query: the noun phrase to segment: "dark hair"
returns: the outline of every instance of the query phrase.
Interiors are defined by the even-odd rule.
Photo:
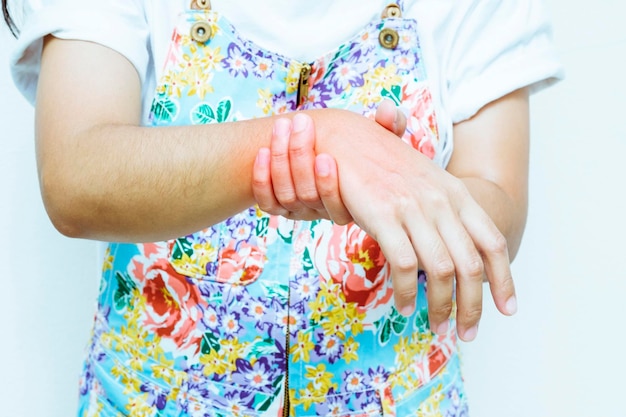
[[[16,37],[19,31],[15,23],[11,17],[9,13],[7,1],[9,0],[1,0],[2,4],[2,11],[4,19],[8,26],[11,32]]]

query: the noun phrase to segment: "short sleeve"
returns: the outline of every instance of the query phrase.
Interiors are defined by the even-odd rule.
[[[11,60],[13,81],[29,102],[34,103],[40,66],[43,38],[50,34],[62,39],[82,40],[97,43],[117,51],[132,63],[143,82],[149,62],[148,42],[149,32],[141,0],[108,0],[104,1],[84,0],[26,0],[24,4],[24,13],[21,21],[19,38]]]
[[[506,0],[473,0],[460,16],[450,32],[449,43],[449,53],[445,72],[448,99],[452,122],[456,123],[470,118],[485,105],[519,88],[529,87],[531,94],[554,83],[563,77],[563,70],[554,47],[550,19],[541,0],[514,1]]]

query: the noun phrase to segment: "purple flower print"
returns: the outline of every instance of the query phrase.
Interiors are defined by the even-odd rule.
[[[367,387],[365,386],[366,378],[362,371],[345,371],[343,377],[343,390],[350,393],[356,393],[357,396]]]
[[[316,328],[314,336],[316,340],[314,351],[318,358],[327,360],[331,364],[335,363],[341,356],[343,352],[343,345],[337,335],[333,334],[325,334],[322,328]]]
[[[340,60],[339,61],[330,65],[327,71],[330,75],[325,81],[328,85],[332,85],[336,94],[340,94],[350,87],[359,87],[364,85],[363,73],[367,72],[368,67],[367,63],[359,62],[360,54],[357,50],[357,53],[352,54],[345,59]]]
[[[224,68],[229,69],[229,73],[233,76],[239,76],[248,77],[248,73],[252,68],[251,56],[249,52],[242,50],[240,46],[235,43],[231,43],[228,47],[228,56],[223,60]]]
[[[167,403],[167,392],[165,392],[156,386],[145,382],[141,385],[140,390],[141,392],[148,393],[148,397],[147,402],[150,406],[155,407],[159,410],[164,410]]]
[[[375,369],[371,368],[368,370],[367,381],[367,385],[372,387],[378,389],[382,388],[385,384],[391,372],[385,370],[385,367],[379,366]]]
[[[330,392],[325,401],[316,404],[315,409],[317,415],[324,416],[341,416],[346,414],[349,410],[343,396],[339,395],[330,395]]]
[[[229,311],[221,314],[220,317],[220,328],[221,328],[223,337],[227,339],[232,339],[241,336],[244,330],[240,323],[240,313],[233,311]]]
[[[270,79],[272,76],[274,71],[273,67],[273,63],[271,58],[265,57],[257,57],[253,63],[253,73],[255,77],[265,79]]]
[[[274,388],[272,384],[276,377],[276,370],[272,368],[267,358],[268,357],[261,357],[252,365],[248,360],[242,359],[237,359],[236,364],[237,370],[233,373],[232,378],[233,382],[239,386],[248,387],[251,391],[262,392],[268,394],[273,394]]]
[[[328,107],[328,103],[333,97],[332,91],[332,87],[330,84],[318,83],[313,86],[310,90],[307,97],[307,108],[311,109],[314,108],[324,108]]]

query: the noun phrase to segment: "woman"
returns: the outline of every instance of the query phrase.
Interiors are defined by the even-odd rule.
[[[526,216],[528,137],[528,93],[559,77],[559,65],[550,54],[549,28],[538,4],[516,5],[497,1],[373,3],[356,7],[348,1],[321,1],[314,5],[204,1],[155,4],[140,1],[91,4],[69,0],[33,3],[27,11],[15,57],[14,76],[19,87],[36,105],[38,160],[44,203],[55,226],[67,236],[117,242],[108,245],[94,334],[81,386],[81,412],[85,415],[403,415],[463,415],[467,410],[456,349],[456,335],[468,341],[476,337],[482,302],[482,277],[489,281],[495,303],[503,314],[514,314],[517,308],[509,264],[519,245]],[[387,98],[407,112],[406,132],[402,120],[382,99]]]

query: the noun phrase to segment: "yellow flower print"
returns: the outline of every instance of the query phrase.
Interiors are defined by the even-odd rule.
[[[347,318],[343,309],[335,308],[325,314],[325,319],[321,324],[324,330],[324,334],[328,336],[335,335],[343,340],[345,337],[345,330],[346,326]]]
[[[134,354],[133,353],[128,360],[128,364],[130,368],[140,373],[143,369],[144,362],[144,358],[140,355]]]
[[[291,395],[292,401],[290,401],[291,407],[296,407],[294,406],[302,405],[306,411],[314,404],[318,402],[317,399],[319,398],[309,389],[311,385],[311,384],[305,389],[300,390],[300,394],[299,397],[295,397],[295,390],[290,391]]]
[[[105,253],[102,269],[103,273],[104,272],[112,270],[113,266],[114,256],[110,253],[110,249],[108,246]]]
[[[366,81],[362,87],[358,89],[354,96],[354,101],[365,106],[369,106],[378,103],[382,100],[382,96],[379,88],[375,84],[370,81]]]
[[[355,339],[351,337],[344,342],[344,350],[342,355],[342,359],[347,363],[349,363],[353,360],[358,360],[359,357],[357,351],[358,353],[359,344],[354,340]]]
[[[151,367],[153,375],[156,379],[161,379],[170,385],[180,385],[184,377],[184,372],[177,371],[172,368],[173,364],[166,365],[164,364],[160,364],[158,365],[154,365]]]
[[[385,89],[390,90],[392,86],[401,84],[402,78],[398,73],[397,67],[393,64],[390,64],[385,67],[377,66],[374,70],[364,74],[364,79],[367,83],[368,81],[372,83],[378,90]]]
[[[184,253],[183,254],[180,259],[174,259],[170,261],[173,267],[179,274],[187,276],[193,276],[204,275],[205,271],[198,260],[192,259],[188,254]]]
[[[258,108],[262,110],[265,115],[269,114],[272,108],[272,98],[273,96],[269,89],[258,89],[258,99],[256,104]]]
[[[315,345],[312,340],[312,332],[299,332],[296,343],[291,346],[290,350],[290,354],[294,363],[299,361],[308,362],[310,361],[310,352],[314,350]]]
[[[203,372],[205,376],[209,376],[213,374],[221,374],[225,373],[228,367],[228,364],[223,356],[218,352],[213,349],[210,353],[200,356],[199,361],[204,366]]]
[[[323,317],[325,317],[325,313],[328,307],[325,301],[325,297],[320,297],[321,291],[317,298],[309,303],[309,307],[311,310],[310,318],[314,321],[318,323],[322,321]]]
[[[134,417],[152,417],[154,413],[154,409],[146,402],[148,394],[146,393],[142,395],[130,398],[130,399],[126,406],[126,410],[128,410],[130,415]]]
[[[413,361],[414,356],[412,355],[413,349],[409,341],[409,337],[400,337],[398,343],[394,347],[396,354],[396,359],[395,363],[399,369],[404,369],[408,368]]]
[[[313,392],[315,396],[319,396],[323,395],[329,391],[331,387],[337,390],[337,384],[331,382],[333,378],[333,372],[326,372],[326,367],[322,362],[316,366],[306,366],[306,378],[312,381],[309,385],[314,389]]]
[[[168,71],[161,79],[160,85],[162,86],[163,93],[178,98],[180,98],[182,94],[182,89],[187,86],[183,73],[176,71]]]
[[[235,371],[237,368],[235,362],[237,359],[245,356],[245,352],[249,344],[247,343],[240,343],[238,339],[236,338],[230,340],[224,340],[220,341],[220,352],[223,352],[225,362],[227,363],[230,371]]]
[[[440,406],[443,399],[443,388],[442,384],[440,384],[431,390],[431,394],[429,398],[424,401],[420,406],[416,413],[416,417],[443,417],[443,414],[441,413]]]
[[[347,303],[344,310],[347,318],[348,325],[350,326],[350,330],[352,334],[357,335],[363,332],[363,322],[366,315],[363,311],[361,314],[358,310],[356,303]]]
[[[192,96],[196,95],[202,100],[204,99],[205,95],[214,92],[213,84],[212,86],[211,82],[214,74],[212,72],[208,72],[204,71],[200,68],[196,68],[195,70],[189,72],[190,78],[187,83],[189,84],[190,88],[187,94],[188,96]]]
[[[295,62],[291,62],[288,69],[288,73],[285,80],[287,94],[292,94],[297,92],[299,85],[300,73],[302,66],[301,64]]]
[[[124,394],[139,392],[142,382],[134,376],[129,369],[122,364],[116,361],[115,365],[111,369],[111,375],[116,378],[118,378],[124,387]]]
[[[212,48],[205,45],[201,47],[201,52],[203,56],[200,60],[201,64],[201,69],[212,71],[216,70],[221,62],[224,58],[224,55],[221,54],[221,47]]]

